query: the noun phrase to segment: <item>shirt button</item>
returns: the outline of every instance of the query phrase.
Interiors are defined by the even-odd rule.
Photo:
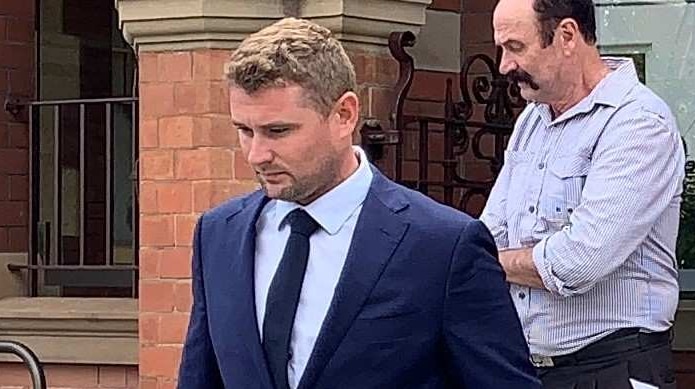
[[[545,168],[545,164],[542,162],[538,164],[538,169],[541,170]]]
[[[535,208],[534,206],[529,206],[528,210],[530,214],[531,213],[534,213],[536,209]]]
[[[519,292],[518,297],[523,300],[524,298],[525,300],[526,294],[524,292]]]
[[[287,356],[288,361],[291,361],[293,359],[293,355],[292,351],[288,351]]]

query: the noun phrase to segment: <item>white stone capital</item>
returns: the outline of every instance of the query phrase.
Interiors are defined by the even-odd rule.
[[[217,48],[228,49],[233,48],[249,34],[284,17],[283,0],[115,0],[118,13],[120,26],[127,41],[139,51],[189,50],[199,48]]]
[[[331,29],[341,41],[362,46],[386,46],[390,32],[408,30],[416,34],[425,23],[426,15],[425,10],[432,0],[224,0],[115,0],[121,28],[127,41],[139,51],[189,50],[199,48],[233,48],[248,35],[285,16],[290,9],[298,16],[314,21]]]
[[[301,17],[314,21],[331,29],[341,41],[365,45],[387,46],[390,32],[399,31],[412,31],[416,36],[426,21],[426,9],[432,0],[334,0],[330,1],[312,0],[303,1],[300,9]]]

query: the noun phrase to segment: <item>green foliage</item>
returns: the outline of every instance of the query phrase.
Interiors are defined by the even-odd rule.
[[[686,176],[684,184],[683,201],[681,207],[681,214],[677,248],[677,256],[681,268],[688,268],[695,269],[695,161],[691,160],[686,162]]]

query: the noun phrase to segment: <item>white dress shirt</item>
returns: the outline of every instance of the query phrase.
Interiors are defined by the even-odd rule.
[[[293,389],[297,387],[308,362],[332,300],[334,292],[344,265],[359,215],[371,184],[373,174],[364,151],[357,147],[353,147],[360,161],[358,169],[342,183],[310,204],[302,208],[317,221],[321,228],[310,237],[310,252],[292,332],[290,346],[292,356],[288,364],[288,385]],[[285,221],[286,216],[301,205],[295,203],[272,199],[263,209],[256,223],[255,275],[255,304],[259,331],[261,338],[267,296],[272,279],[278,267],[290,233],[290,228]]]

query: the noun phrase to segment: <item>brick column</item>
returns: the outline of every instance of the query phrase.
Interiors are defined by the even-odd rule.
[[[117,6],[124,35],[137,48],[139,63],[140,131],[139,190],[140,212],[140,259],[139,330],[140,338],[139,369],[141,389],[173,389],[191,306],[190,258],[193,231],[199,214],[232,196],[251,191],[255,187],[250,170],[242,161],[235,132],[229,123],[228,91],[224,77],[224,64],[232,48],[247,34],[282,17],[282,2],[267,1],[256,10],[249,1],[237,0],[219,2],[203,0],[210,7],[201,7],[201,0],[169,1],[149,1],[117,0]]]
[[[227,85],[223,78],[223,65],[229,54],[227,50],[202,49],[193,51],[146,53],[140,53],[140,181],[141,246],[140,253],[140,335],[141,339],[140,368],[142,389],[169,387],[176,374],[191,304],[190,262],[192,235],[199,213],[233,196],[253,190],[256,186],[253,177],[238,148],[236,133],[229,122]]]
[[[249,192],[257,187],[252,171],[245,163],[229,120],[227,84],[223,76],[223,66],[233,47],[250,32],[256,31],[291,12],[332,28],[345,43],[356,65],[364,115],[386,119],[391,102],[390,90],[395,82],[398,64],[389,57],[386,47],[388,33],[394,30],[415,29],[424,22],[424,8],[431,0],[369,0],[360,10],[346,9],[343,1],[307,0],[290,7],[283,0],[258,2],[242,0],[116,0],[124,36],[136,47],[139,54],[140,76],[140,267],[140,389],[174,389],[191,303],[190,258],[193,229],[200,213],[233,196]],[[382,15],[388,7],[401,16],[379,22],[368,14]]]
[[[390,54],[386,47],[370,47],[355,45],[347,45],[346,50],[354,65],[357,77],[358,93],[362,105],[360,114],[362,119],[369,119],[373,118],[386,123],[388,122],[390,113],[395,97],[394,85],[397,81],[399,64]],[[359,127],[354,135],[359,136]]]
[[[4,106],[5,98],[9,95],[10,99],[28,100],[33,98],[34,50],[34,1],[4,0],[0,2],[0,252],[26,253],[28,249],[28,164],[29,160],[28,147],[28,126],[26,120],[26,112],[16,117],[5,111]]]

